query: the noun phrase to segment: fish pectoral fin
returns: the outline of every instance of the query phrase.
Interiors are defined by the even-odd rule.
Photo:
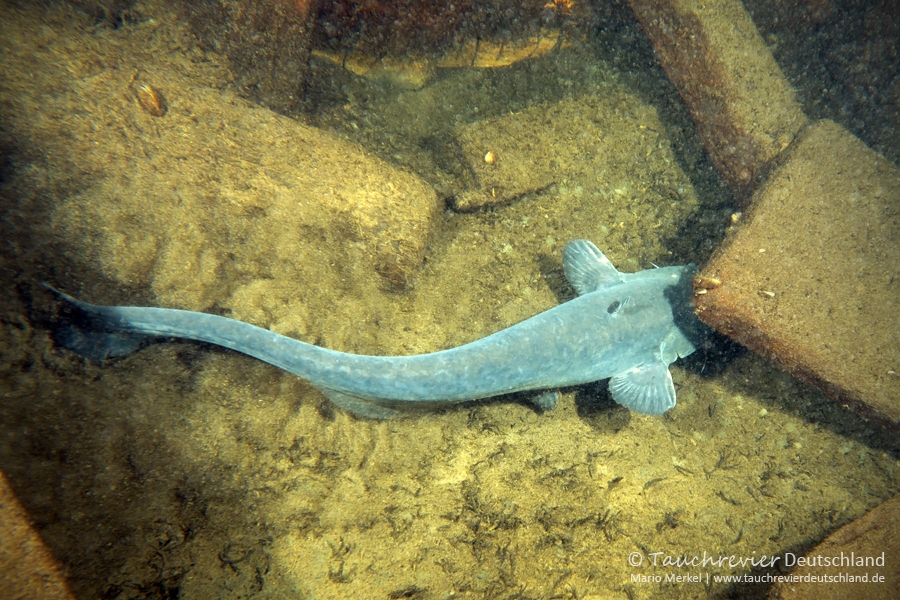
[[[566,245],[563,252],[563,265],[567,279],[580,296],[595,291],[604,287],[622,282],[622,276],[598,247],[589,241],[580,239],[573,241]]]
[[[609,388],[613,398],[616,402],[636,412],[652,415],[659,415],[676,405],[676,397],[673,382],[667,364],[663,362],[653,362],[640,365],[612,377],[609,384]]]
[[[328,399],[343,410],[360,417],[383,420],[393,418],[399,412],[396,409],[380,404],[376,401],[361,397],[352,395],[328,388],[321,387],[319,388]]]

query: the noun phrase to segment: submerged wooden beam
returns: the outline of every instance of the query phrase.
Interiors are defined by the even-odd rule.
[[[778,155],[790,145],[794,138],[808,123],[795,97],[793,90],[766,46],[749,15],[738,0],[630,0],[630,4],[655,48],[658,58],[688,107],[712,160],[741,202],[746,205],[754,188]]]

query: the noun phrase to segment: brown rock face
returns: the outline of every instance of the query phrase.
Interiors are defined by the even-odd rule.
[[[795,582],[779,582],[770,590],[769,598],[773,600],[825,600],[851,598],[862,600],[888,600],[900,597],[900,564],[895,558],[900,552],[900,495],[885,502],[862,517],[839,529],[810,551],[804,558],[804,565],[799,565],[790,575],[796,578]],[[855,581],[838,581],[824,582],[812,578],[843,575],[848,579],[853,577],[866,578]],[[839,560],[839,566],[825,565],[826,559]]]
[[[661,63],[687,105],[714,163],[735,193],[745,204],[758,178],[764,175],[772,160],[790,144],[794,137],[807,123],[790,85],[765,45],[749,15],[738,0],[708,2],[656,0],[631,0],[631,6],[654,45]]]
[[[16,497],[5,476],[0,471],[0,596],[7,598],[31,598],[37,600],[70,600],[74,598],[62,575],[62,570],[50,551],[44,544],[38,534],[29,524],[29,517]]]
[[[850,403],[891,422],[900,424],[900,320],[896,307],[900,292],[900,170],[834,123],[825,120],[811,127],[788,153],[785,160],[753,198],[752,208],[703,271],[702,276],[722,283],[697,290],[696,305],[701,319],[749,348],[772,359],[841,402]]]

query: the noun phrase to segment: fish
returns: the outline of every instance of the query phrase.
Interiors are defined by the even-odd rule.
[[[619,272],[594,243],[579,239],[568,243],[563,252],[564,273],[578,296],[510,327],[464,345],[431,353],[403,356],[375,356],[346,353],[310,344],[240,321],[213,314],[165,308],[93,305],[76,299],[46,284],[69,307],[61,312],[53,333],[56,344],[98,363],[137,351],[153,338],[178,338],[211,343],[254,357],[309,381],[341,409],[365,418],[388,419],[413,409],[430,409],[524,391],[537,392],[533,402],[542,411],[553,409],[558,399],[558,389],[608,379],[611,396],[619,404],[638,413],[659,416],[676,405],[676,393],[668,365],[694,352],[711,333],[696,316],[691,299],[695,265],[661,267],[630,273]]]

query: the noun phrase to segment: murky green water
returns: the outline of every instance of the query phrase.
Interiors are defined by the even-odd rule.
[[[710,576],[761,572],[748,566],[708,566],[699,582],[666,582],[666,574],[693,575],[698,571],[651,565],[652,556],[754,556],[803,551],[900,490],[896,440],[755,356],[722,343],[673,368],[679,404],[662,418],[631,414],[609,400],[604,383],[565,391],[556,410],[539,415],[518,397],[380,423],[349,417],[302,380],[235,353],[185,342],[159,345],[100,368],[52,346],[46,326],[54,306],[37,284],[44,280],[96,303],[141,303],[220,312],[325,346],[360,353],[409,354],[455,346],[499,330],[574,296],[561,271],[560,252],[571,238],[590,238],[624,271],[706,260],[736,209],[708,161],[671,87],[652,63],[624,73],[603,47],[585,43],[496,71],[449,70],[420,90],[400,90],[350,78],[342,82],[345,102],[323,105],[309,123],[338,134],[323,141],[235,97],[223,61],[192,46],[164,7],[147,4],[142,22],[118,29],[95,28],[70,8],[10,10],[3,35],[4,226],[0,464],[51,550],[65,564],[78,597],[179,598],[658,598],[764,594],[764,585],[716,583]],[[373,268],[366,221],[329,221],[361,209],[303,208],[294,143],[337,159],[352,155],[375,182],[405,179],[410,189],[436,188],[441,207],[423,238],[424,263],[401,290]],[[548,165],[543,183],[495,206],[466,214],[443,207],[443,202],[474,187],[472,156],[455,144],[462,131],[495,132],[498,119],[530,148],[532,159]],[[160,119],[140,110],[130,85],[138,77],[165,93],[169,112]],[[332,173],[321,189],[353,184]],[[319,81],[347,78],[323,65]],[[580,123],[575,140],[566,123]]]

